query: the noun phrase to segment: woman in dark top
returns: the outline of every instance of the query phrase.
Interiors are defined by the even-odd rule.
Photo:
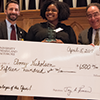
[[[47,0],[47,2],[46,0],[40,10],[40,14],[42,17],[42,18],[47,20],[47,22],[39,23],[32,26],[30,28],[26,37],[26,40],[33,41],[39,41],[39,42],[43,41],[47,42],[52,42],[53,40],[53,42],[57,43],[61,42],[66,43],[70,43],[74,44],[78,43],[76,41],[76,37],[74,32],[72,28],[71,27],[61,23],[61,21],[67,20],[70,14],[70,10],[67,4],[66,3],[53,0]],[[47,41],[49,40],[47,39],[50,38],[51,41]],[[51,33],[49,32],[51,29]]]
[[[40,10],[40,14],[42,17],[42,18],[47,20],[47,22],[35,24],[36,25],[31,26],[26,37],[26,40],[32,41],[45,42],[63,43],[69,43],[76,44],[77,42],[76,43],[76,38],[75,34],[73,30],[70,26],[66,26],[66,25],[61,23],[61,21],[68,19],[69,15],[70,15],[70,11],[68,5],[66,3],[52,0],[47,0],[43,5],[41,9]],[[64,98],[52,98],[36,97],[33,99],[40,100],[67,100]]]

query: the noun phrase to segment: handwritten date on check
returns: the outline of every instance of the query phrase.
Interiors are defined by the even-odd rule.
[[[98,46],[93,47],[89,45],[82,45],[64,44],[46,43],[36,42],[20,41],[0,40],[0,94],[3,95],[11,95],[32,96],[52,97],[65,98],[70,98],[91,99],[99,99],[100,97],[100,47]]]

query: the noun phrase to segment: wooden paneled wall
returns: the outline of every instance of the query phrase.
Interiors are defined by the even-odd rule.
[[[36,100],[32,97],[26,97],[20,96],[16,99],[19,100]],[[88,100],[86,99],[68,99],[68,98],[65,100]],[[47,100],[49,99],[44,99]],[[43,100],[43,99],[42,98],[42,100]]]
[[[70,8],[71,14],[68,20],[63,21],[63,23],[67,24],[65,25],[70,25],[74,30],[76,34],[77,39],[79,34],[82,30],[83,30],[91,26],[88,24],[88,23],[85,12],[85,7],[78,7],[80,8],[76,7],[78,8]],[[17,21],[18,26],[22,28],[26,31],[28,31],[29,28],[33,25],[37,23],[43,22],[46,21],[42,19],[40,15],[40,10],[22,10],[20,13],[20,15]],[[0,21],[4,20],[5,18],[5,14],[4,13],[0,13]]]
[[[74,29],[77,39],[78,37],[79,33],[83,30],[90,27],[90,25],[88,23],[85,12],[85,7],[79,7],[81,8],[76,7],[78,8],[70,8],[71,12],[71,14],[68,20],[63,21],[63,23],[67,24],[65,25],[69,25]],[[33,25],[37,23],[38,23],[46,21],[42,19],[40,15],[40,10],[22,10],[19,17],[17,21],[18,26],[22,28],[26,31],[28,31],[29,28]],[[33,97],[25,97],[19,96],[17,100],[34,100]],[[5,19],[5,15],[4,13],[0,13],[0,21],[3,21]],[[66,99],[69,100],[81,100],[79,99]]]

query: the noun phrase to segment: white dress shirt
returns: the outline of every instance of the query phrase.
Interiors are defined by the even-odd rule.
[[[10,40],[11,30],[12,32],[11,24],[6,18],[7,30],[8,40]],[[14,24],[16,33],[16,40],[18,40],[17,35],[17,31],[16,24]]]

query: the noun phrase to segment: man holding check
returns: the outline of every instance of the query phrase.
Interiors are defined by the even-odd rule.
[[[98,3],[92,3],[88,5],[86,9],[86,16],[89,23],[91,27],[88,29],[83,30],[79,35],[78,40],[79,44],[87,44],[85,45],[91,44],[92,46],[96,45],[100,45],[100,4]],[[88,100],[90,100],[89,98]]]
[[[13,40],[24,40],[25,37],[27,33],[22,29],[16,25],[16,20],[20,14],[19,7],[19,5],[17,1],[13,0],[12,0],[8,2],[5,8],[6,19],[2,22],[0,22],[0,39]],[[1,96],[0,94],[0,100],[17,100],[17,96],[7,96],[3,95]],[[9,82],[9,79],[8,80]]]
[[[86,14],[88,21],[91,26],[89,29],[86,29],[82,31],[79,35],[79,36],[78,40],[79,44],[91,44],[91,43],[95,45],[99,45],[100,43],[100,4],[98,3],[92,3],[88,5],[86,9]]]
[[[15,40],[24,40],[25,36],[26,36],[26,32],[24,30],[17,26],[16,21],[19,15],[20,15],[19,6],[18,2],[14,0],[9,1],[6,5],[5,9],[6,19],[2,22],[0,22],[0,39]]]

